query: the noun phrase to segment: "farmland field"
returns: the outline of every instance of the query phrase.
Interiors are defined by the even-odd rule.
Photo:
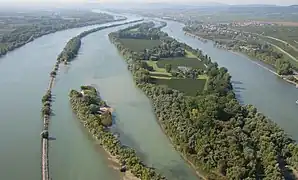
[[[172,75],[170,73],[162,72],[150,72],[150,76],[154,78],[164,78],[171,79]]]
[[[157,65],[157,61],[146,61],[146,63],[154,69],[154,71],[162,73],[166,73],[166,72],[165,68],[159,68]]]
[[[164,85],[170,88],[178,90],[183,92],[187,95],[191,96],[195,96],[198,91],[203,91],[205,86],[206,80],[207,79],[164,79],[160,78],[158,79],[154,79],[155,84]]]
[[[159,40],[155,40],[139,39],[127,39],[122,38],[121,40],[120,38],[121,43],[126,47],[132,50],[132,51],[139,52],[143,51],[145,49],[151,49],[161,44],[161,41]]]
[[[166,64],[171,64],[173,69],[177,69],[178,66],[185,66],[195,68],[205,69],[204,63],[199,60],[196,58],[178,57],[174,57],[176,58],[167,58],[161,59],[157,61],[157,66],[160,68],[164,68]]]

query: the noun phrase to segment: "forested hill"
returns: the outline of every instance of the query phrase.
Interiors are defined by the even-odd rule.
[[[298,170],[298,145],[279,127],[267,117],[257,111],[257,109],[251,105],[241,106],[235,97],[231,83],[231,77],[225,67],[218,67],[217,62],[212,62],[208,55],[204,55],[201,51],[195,50],[184,44],[177,45],[175,40],[169,41],[164,41],[164,39],[172,39],[159,31],[156,31],[157,37],[162,41],[162,45],[151,48],[146,48],[138,52],[131,49],[124,43],[129,41],[124,38],[129,38],[130,43],[137,43],[141,41],[134,41],[132,34],[148,34],[151,28],[147,28],[148,32],[144,32],[144,29],[140,30],[135,26],[110,34],[111,41],[116,45],[119,50],[126,58],[137,84],[146,94],[152,101],[153,107],[159,122],[167,135],[171,138],[177,150],[181,152],[194,166],[197,170],[206,172],[208,179],[231,179],[238,180],[242,179],[251,180],[255,179],[274,180],[289,179],[290,169],[294,169]],[[168,51],[179,46],[184,48],[185,52],[190,52],[207,65],[207,68],[202,71],[207,78],[207,87],[200,91],[194,96],[188,96],[177,88],[169,88],[169,86],[159,85],[153,80],[152,75],[158,73],[149,65],[152,61],[146,61],[142,59],[144,52],[150,52],[158,47],[167,47]],[[180,75],[179,80],[182,82],[190,77]],[[165,81],[169,81],[175,77],[168,76]],[[163,60],[156,58],[157,63]],[[142,44],[138,44],[138,48],[141,49]],[[127,37],[122,36],[125,31]],[[153,39],[148,41],[156,42]],[[192,87],[196,87],[194,83]]]

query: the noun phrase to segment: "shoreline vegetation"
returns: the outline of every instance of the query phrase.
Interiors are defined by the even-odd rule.
[[[9,19],[7,27],[3,27],[0,25],[0,58],[10,52],[25,45],[30,42],[45,35],[68,29],[76,28],[93,25],[126,20],[128,18],[114,19],[111,15],[103,13],[93,13],[81,11],[62,11],[57,13],[57,17],[53,17],[53,14],[48,14],[45,12],[27,12],[21,15],[24,19],[17,20],[20,17],[14,17],[17,15],[12,14],[10,18],[9,13],[7,18]],[[5,22],[8,20],[0,18],[0,22],[4,21]],[[15,28],[7,28],[11,26]],[[19,22],[24,21],[23,24]],[[1,32],[3,28],[3,35]],[[59,13],[62,15],[58,15]]]
[[[293,77],[294,76],[288,75],[283,75],[279,74],[275,69],[275,71],[257,62],[259,61],[269,65],[275,68],[274,65],[271,64],[263,60],[259,59],[258,58],[258,57],[252,55],[244,51],[237,50],[233,49],[229,49],[222,46],[216,46],[217,48],[224,49],[232,53],[239,55],[243,55],[249,58],[251,62],[252,62],[257,65],[265,69],[282,79],[289,83],[294,85],[294,86],[298,87],[298,79]],[[190,32],[186,32],[185,30],[185,34],[190,36],[194,38],[196,38],[202,41],[201,39],[204,39],[199,36]],[[209,40],[212,41],[214,40]],[[296,76],[298,77],[297,74]],[[203,42],[205,42],[204,40]]]
[[[118,24],[109,25],[91,29],[83,32],[68,41],[66,45],[62,51],[58,56],[55,64],[53,69],[50,74],[50,79],[48,88],[45,94],[42,98],[41,103],[42,101],[42,107],[41,111],[44,123],[42,133],[41,132],[42,140],[42,175],[43,180],[47,180],[50,178],[49,175],[49,166],[48,162],[49,162],[48,152],[49,134],[48,129],[50,121],[50,117],[53,115],[52,112],[52,105],[53,101],[52,94],[52,90],[54,83],[56,77],[59,70],[60,64],[62,63],[66,64],[74,59],[77,55],[81,45],[81,39],[90,34],[98,31],[104,29],[123,25],[142,21],[144,20],[142,19],[138,20],[136,20]]]
[[[124,179],[132,179],[139,180],[137,179],[152,180],[165,180],[166,178],[156,172],[154,168],[148,167],[144,164],[136,154],[135,150],[131,148],[121,144],[120,140],[113,133],[109,131],[109,128],[112,124],[112,119],[111,108],[101,99],[98,91],[94,87],[90,86],[81,86],[81,93],[75,90],[71,90],[69,94],[70,102],[73,111],[76,115],[81,121],[83,125],[92,135],[99,143],[103,148],[110,156],[112,161],[117,163],[121,165],[120,171],[125,173]]]
[[[193,166],[196,171],[206,179],[285,179],[291,177],[295,179],[293,173],[290,169],[298,170],[298,145],[279,127],[275,123],[259,112],[251,105],[240,105],[235,96],[231,82],[231,77],[225,67],[218,67],[217,62],[212,62],[210,57],[204,54],[199,49],[195,50],[184,44],[180,44],[157,28],[153,28],[151,23],[144,23],[114,32],[109,34],[110,40],[124,57],[128,65],[128,69],[132,72],[136,85],[146,94],[151,101],[158,121],[165,133],[171,140],[176,150],[180,152]],[[171,66],[167,66],[167,70],[163,70],[158,64],[161,56],[180,56],[189,51],[207,66],[199,76],[203,75],[208,77],[207,88],[201,89],[197,89],[197,94],[193,95],[188,95],[180,90],[156,83],[156,77],[152,77],[152,74],[163,72],[163,76],[170,76],[176,73],[171,70]],[[158,48],[148,45],[150,40],[154,45],[159,38],[161,42]],[[181,76],[181,82],[189,77],[187,76]],[[157,67],[149,65],[156,61]],[[132,50],[135,46],[142,50]],[[181,52],[175,55],[170,52]],[[154,60],[143,60],[147,57]]]

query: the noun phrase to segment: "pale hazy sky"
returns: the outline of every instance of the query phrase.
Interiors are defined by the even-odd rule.
[[[47,3],[60,2],[68,3],[73,2],[173,2],[199,2],[215,2],[231,4],[272,4],[285,5],[298,4],[298,0],[0,0],[0,6],[2,2],[3,3],[18,3],[35,2],[39,2],[39,3],[43,2]]]

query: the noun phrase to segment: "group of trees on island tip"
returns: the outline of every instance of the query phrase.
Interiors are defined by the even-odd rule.
[[[235,96],[231,82],[231,77],[225,67],[218,67],[217,62],[212,62],[210,57],[197,50],[176,41],[179,45],[174,46],[185,47],[203,61],[207,67],[204,72],[208,77],[207,88],[197,93],[197,96],[187,96],[180,91],[155,84],[150,77],[150,70],[141,57],[143,53],[134,52],[122,43],[121,37],[138,38],[143,37],[148,39],[148,34],[152,37],[171,39],[168,37],[160,37],[160,34],[167,36],[167,34],[161,33],[159,28],[155,30],[156,36],[150,34],[153,30],[142,28],[138,32],[131,30],[140,27],[149,26],[145,23],[137,26],[127,28],[109,35],[111,40],[126,59],[130,70],[132,71],[136,83],[151,100],[158,120],[167,135],[171,138],[176,149],[182,153],[188,160],[194,164],[195,168],[208,172],[208,179],[232,179],[236,180],[243,179],[251,179],[278,180],[287,178],[287,169],[293,169],[298,170],[298,145],[280,128],[273,122],[265,116],[258,112],[256,108],[251,105],[240,105]]]
[[[112,114],[108,111],[101,111],[101,108],[105,108],[109,106],[100,98],[99,94],[95,88],[91,86],[81,86],[81,93],[75,90],[71,90],[69,94],[71,107],[76,115],[81,120],[83,124],[89,131],[111,155],[116,157],[124,168],[123,172],[124,171],[128,170],[132,172],[135,176],[141,179],[148,180],[161,180],[166,178],[156,172],[154,168],[148,167],[144,164],[136,154],[135,150],[131,148],[121,144],[120,140],[111,132],[109,131],[108,127],[112,125]]]

